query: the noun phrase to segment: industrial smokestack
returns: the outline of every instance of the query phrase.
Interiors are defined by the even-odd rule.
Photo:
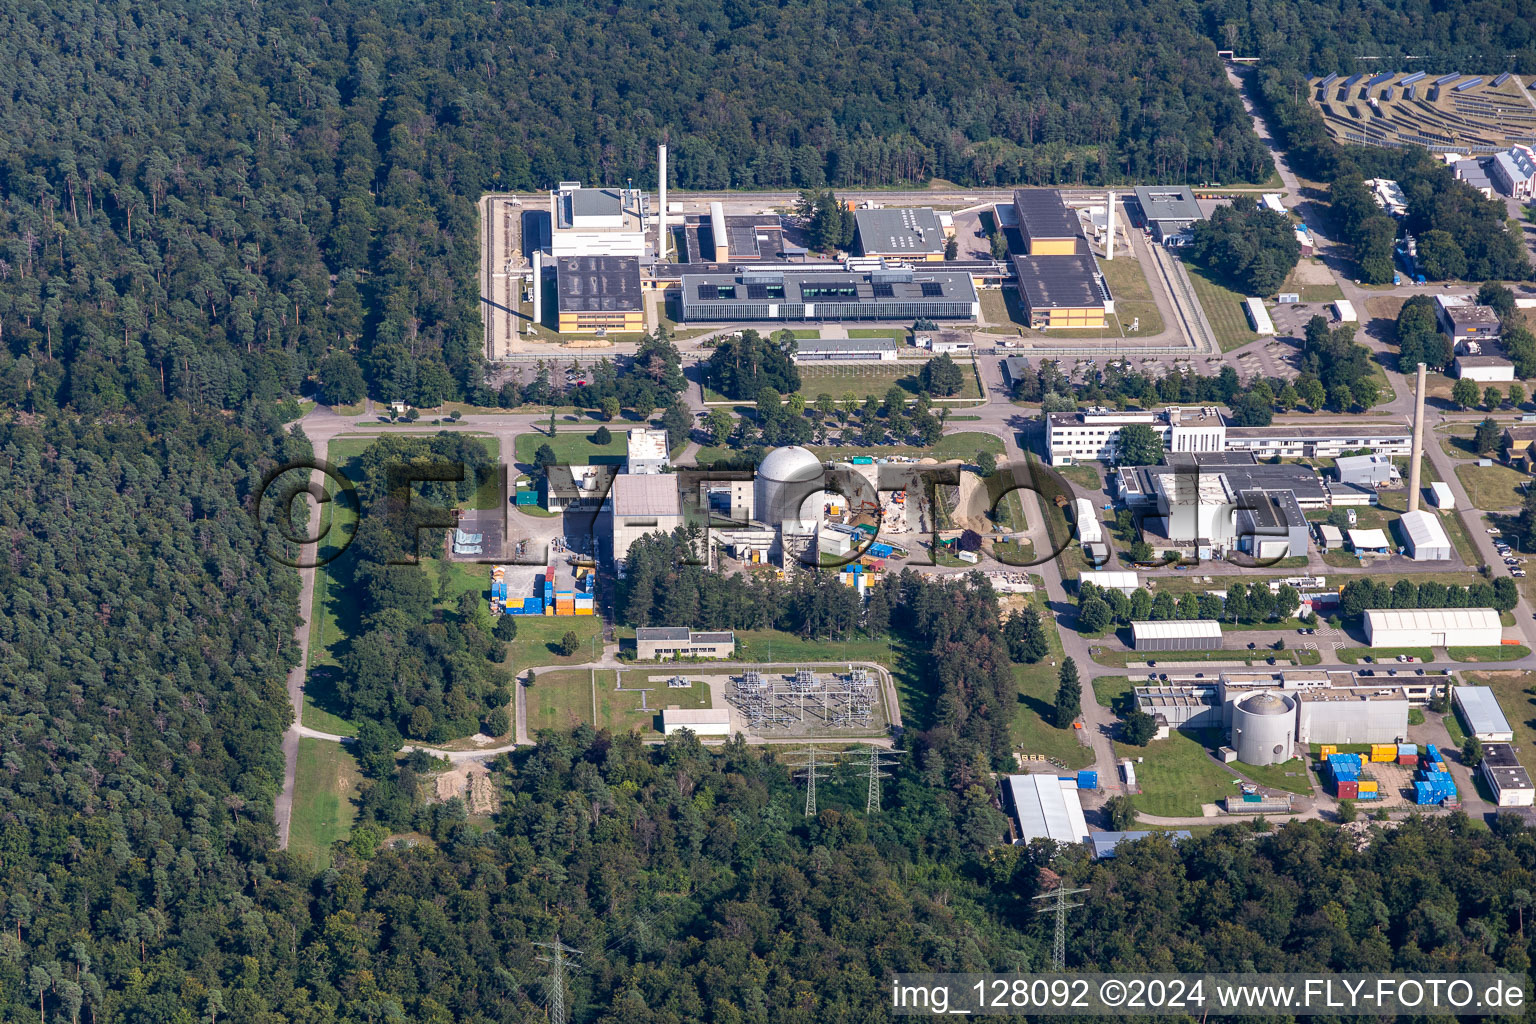
[[[1410,462],[1408,508],[1409,513],[1419,509],[1420,490],[1420,465],[1422,456],[1426,381],[1426,363],[1419,362],[1417,372],[1415,407]]]
[[[535,248],[533,254],[533,285],[532,290],[533,320],[534,324],[542,324],[542,250]]]
[[[1114,191],[1109,191],[1108,195],[1106,219],[1106,241],[1105,245],[1106,261],[1112,261],[1114,252],[1115,226],[1115,205],[1116,197]]]
[[[658,146],[658,233],[657,256],[658,261],[667,261],[669,246],[667,223],[667,146],[663,144]]]

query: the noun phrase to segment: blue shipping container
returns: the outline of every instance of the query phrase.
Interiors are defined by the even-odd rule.
[[[1077,778],[1077,782],[1079,789],[1096,790],[1098,781],[1097,772],[1092,770],[1079,771]]]
[[[868,554],[876,558],[884,558],[888,557],[893,553],[893,549],[892,545],[884,543],[876,543],[869,545]]]

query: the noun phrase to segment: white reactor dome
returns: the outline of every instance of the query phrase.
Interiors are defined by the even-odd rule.
[[[1297,703],[1293,697],[1269,692],[1249,694],[1234,703],[1232,715],[1232,743],[1241,762],[1257,766],[1281,763],[1292,758],[1296,721]]]
[[[821,461],[814,453],[801,446],[787,446],[770,451],[758,467],[754,484],[754,516],[761,522],[775,526],[786,520],[798,520],[802,504],[807,498],[821,490],[825,474]]]

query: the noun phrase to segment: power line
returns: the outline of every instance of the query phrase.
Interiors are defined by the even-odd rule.
[[[866,814],[878,813],[881,809],[881,789],[880,780],[892,777],[884,768],[893,767],[900,762],[893,760],[884,760],[884,756],[897,757],[903,755],[905,751],[890,750],[886,751],[872,744],[867,749],[867,759],[863,763],[868,785],[866,808]]]
[[[551,954],[537,956],[538,961],[551,964],[551,971],[549,979],[550,992],[549,1001],[551,1024],[567,1024],[566,987],[565,971],[568,965],[575,966],[573,962],[567,960],[566,954],[581,955],[582,951],[566,945],[560,939],[557,932],[553,943],[534,943],[534,945],[552,950]]]
[[[805,817],[812,817],[817,813],[816,792],[818,779],[829,778],[819,770],[831,766],[836,760],[817,762],[818,749],[811,745],[798,752],[795,756],[802,759],[790,763],[794,776],[806,779],[807,785],[805,811]]]
[[[1055,913],[1056,917],[1053,950],[1053,967],[1056,972],[1064,972],[1066,947],[1065,938],[1066,912],[1070,909],[1082,906],[1082,903],[1068,903],[1066,897],[1090,891],[1086,888],[1066,889],[1064,882],[1058,882],[1057,888],[1051,892],[1034,897],[1035,901],[1046,900],[1055,900],[1054,905],[1047,905],[1040,908],[1037,913]]]

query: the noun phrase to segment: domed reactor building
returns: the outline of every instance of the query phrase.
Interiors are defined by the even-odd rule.
[[[1293,745],[1296,732],[1297,701],[1291,696],[1265,691],[1247,695],[1232,703],[1231,740],[1239,761],[1250,765],[1261,766],[1286,762],[1294,756]]]

